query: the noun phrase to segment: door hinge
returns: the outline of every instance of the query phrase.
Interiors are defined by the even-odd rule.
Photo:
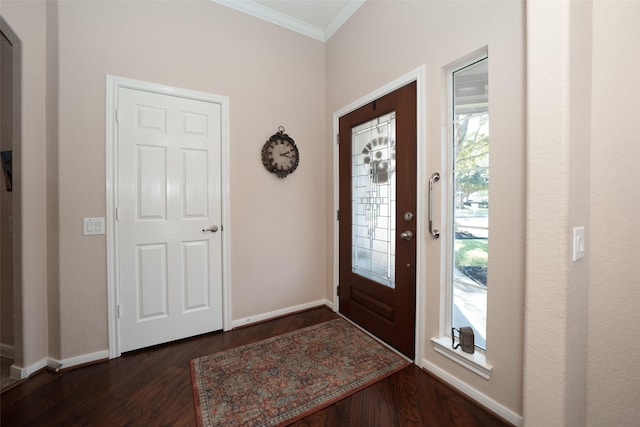
[[[339,221],[340,219],[340,210],[337,210],[336,216],[336,220]]]
[[[340,135],[338,132],[336,135],[336,143],[339,144],[340,142]]]
[[[338,285],[337,288],[337,296],[340,296],[340,285]]]
[[[122,305],[118,305],[117,308],[117,317],[120,318],[121,318],[122,311],[121,306]]]
[[[117,222],[119,219],[119,209],[117,206],[115,209],[115,218]]]
[[[116,123],[117,122],[121,121],[120,120],[120,109],[116,109],[115,112]]]

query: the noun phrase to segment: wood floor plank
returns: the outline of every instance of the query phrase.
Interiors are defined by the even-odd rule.
[[[319,308],[223,333],[213,333],[125,354],[118,359],[57,373],[44,371],[0,395],[1,426],[95,426],[116,427],[129,426],[194,426],[196,421],[192,391],[189,362],[194,358],[258,341],[336,318],[337,314],[326,308]],[[412,364],[395,374],[293,424],[298,427],[380,426],[481,427],[499,427],[507,424],[448,386]]]

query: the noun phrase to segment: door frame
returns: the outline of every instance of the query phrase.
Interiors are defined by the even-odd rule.
[[[221,108],[221,179],[222,221],[224,228],[222,236],[222,291],[223,331],[229,331],[231,327],[230,256],[230,243],[231,239],[229,191],[229,119],[230,103],[228,97],[160,84],[107,75],[106,81],[106,217],[107,267],[108,322],[109,336],[109,359],[121,356],[120,335],[120,324],[118,315],[119,295],[118,280],[119,274],[116,223],[118,165],[117,158],[117,119],[118,93],[120,88],[125,88],[219,104]]]
[[[22,146],[23,148],[22,133],[22,42],[16,33],[2,15],[0,18],[0,37],[5,37],[11,46],[10,62],[11,74],[11,81],[7,82],[12,87],[11,106],[13,120],[10,132],[11,138],[13,185],[12,194],[12,234],[7,233],[12,245],[12,257],[10,261],[12,268],[12,291],[13,295],[11,324],[13,331],[13,343],[8,347],[3,347],[0,351],[4,357],[11,356],[13,362],[10,368],[10,378],[17,379],[24,379],[42,367],[38,365],[23,367],[26,356],[24,349],[24,342],[34,337],[27,332],[34,329],[21,327],[24,323],[23,314],[28,306],[23,297],[25,285],[23,278],[23,246],[32,250],[34,243],[27,239],[23,239],[23,229],[28,229],[34,226],[33,222],[27,224],[23,222],[22,207],[21,201],[28,196],[36,195],[23,193],[23,187],[20,182],[23,175]],[[40,296],[47,293],[45,289],[42,295],[39,291],[33,294]]]
[[[337,212],[339,208],[339,118],[367,104],[412,82],[416,81],[417,147],[417,165],[416,175],[417,183],[416,206],[416,233],[417,237],[416,248],[416,301],[415,348],[414,363],[420,364],[423,358],[424,310],[425,305],[423,299],[425,294],[425,261],[424,257],[427,234],[425,232],[425,200],[424,195],[427,189],[425,161],[425,88],[424,84],[425,80],[426,66],[422,65],[340,109],[333,114],[333,136],[334,140],[333,159],[333,210],[336,214],[333,224],[333,292],[332,298],[334,311],[339,313],[339,300],[337,289],[339,282],[339,222],[337,218]]]

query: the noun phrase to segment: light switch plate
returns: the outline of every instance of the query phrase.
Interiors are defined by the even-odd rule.
[[[84,235],[105,235],[105,218],[84,218]]]
[[[575,261],[585,258],[586,249],[585,234],[585,227],[573,227],[573,255],[572,260]]]

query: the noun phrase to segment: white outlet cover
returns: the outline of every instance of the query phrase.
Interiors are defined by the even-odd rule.
[[[105,235],[105,218],[84,218],[83,224],[84,222],[83,235]]]

